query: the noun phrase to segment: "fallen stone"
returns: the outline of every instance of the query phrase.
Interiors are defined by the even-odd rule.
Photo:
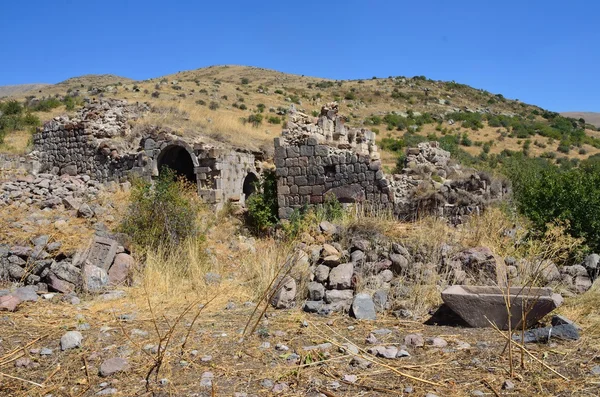
[[[65,351],[71,349],[76,348],[81,346],[83,339],[83,337],[81,333],[77,331],[68,331],[61,337],[60,342],[61,350]]]
[[[125,359],[120,357],[116,357],[104,361],[100,366],[99,375],[102,377],[106,377],[115,374],[115,373],[127,371],[129,367],[128,361]]]
[[[558,326],[538,328],[529,330],[524,333],[524,343],[547,343],[553,338],[563,340],[578,340],[580,337],[577,327],[573,324],[563,324]],[[513,338],[516,340],[520,340],[520,335],[516,334]]]
[[[310,300],[313,301],[319,301],[324,299],[325,292],[325,288],[324,287],[321,283],[312,281],[308,285],[308,295]]]
[[[510,380],[506,380],[503,382],[502,389],[505,390],[512,390],[515,388],[515,384]]]
[[[357,375],[351,375],[347,374],[342,377],[343,381],[349,383],[353,384],[357,382],[358,378]]]
[[[113,263],[108,272],[108,280],[109,284],[113,286],[122,285],[126,285],[130,284],[131,277],[131,273],[135,265],[135,261],[133,257],[128,254],[124,253],[120,253],[115,256]]]
[[[7,311],[11,312],[15,311],[18,306],[21,302],[21,301],[17,296],[11,295],[3,295],[5,296],[0,296],[0,311]]]
[[[438,337],[436,337],[429,340],[428,339],[428,344],[433,347],[438,348],[443,348],[447,346],[448,344],[445,339]]]
[[[77,211],[77,215],[78,217],[87,218],[91,218],[94,216],[94,212],[88,204],[84,203],[79,206],[79,207]]]
[[[39,298],[35,287],[30,285],[31,286],[28,286],[16,288],[12,295],[17,297],[18,298],[22,301],[29,301],[36,302]]]
[[[408,346],[422,347],[425,343],[423,336],[420,334],[410,334],[405,336],[405,344]]]
[[[503,330],[508,329],[508,316],[504,299],[505,292],[498,287],[492,286],[468,286],[454,285],[442,291],[442,299],[451,309],[473,327],[491,327],[490,322]],[[558,294],[553,294],[551,288],[531,288],[511,287],[510,291],[511,307],[511,322],[513,328],[517,328],[520,324],[522,313],[528,308],[525,327],[529,328],[550,312],[562,304],[563,298]]]
[[[351,308],[351,315],[357,319],[368,320],[377,320],[375,305],[370,295],[366,293],[358,293],[354,298]]]
[[[352,286],[352,278],[354,271],[354,264],[350,263],[342,264],[335,267],[330,271],[329,276],[329,284],[330,288],[342,290],[346,289],[350,289]]]
[[[212,372],[208,371],[203,373],[202,373],[200,381],[200,387],[207,388],[213,387],[212,386],[212,382],[214,378],[214,374]]]
[[[107,286],[109,281],[109,277],[106,271],[99,267],[89,264],[84,264],[82,275],[83,279],[83,286],[86,291],[91,292],[98,292]]]
[[[332,235],[336,234],[337,232],[337,227],[331,223],[327,221],[322,221],[319,225],[320,230],[325,234]]]
[[[296,281],[292,277],[286,276],[278,285],[279,288],[273,296],[271,300],[271,305],[277,309],[287,309],[292,308],[295,304],[295,299],[297,290]]]

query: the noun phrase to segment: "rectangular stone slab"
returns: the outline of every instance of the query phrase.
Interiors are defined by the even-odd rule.
[[[476,286],[457,285],[446,288],[442,293],[442,299],[451,309],[473,327],[491,327],[490,321],[503,331],[509,328],[508,315],[505,300],[506,290],[493,286]],[[554,294],[550,288],[511,287],[508,292],[511,305],[511,320],[512,328],[523,327],[519,325],[524,310],[527,314],[525,324],[527,329],[536,323],[543,317],[561,305],[563,300],[559,294]]]
[[[91,246],[86,257],[86,261],[92,265],[96,266],[108,271],[115,257],[118,247],[118,243],[111,239],[95,236]]]

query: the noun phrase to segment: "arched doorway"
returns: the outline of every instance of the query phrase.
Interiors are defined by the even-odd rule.
[[[246,199],[256,191],[256,186],[259,180],[255,173],[249,172],[251,173],[248,173],[244,180],[243,184],[243,188],[242,190],[244,194]]]
[[[194,163],[189,153],[183,146],[173,145],[165,148],[159,155],[157,161],[158,170],[160,173],[165,166],[175,171],[178,176],[182,176],[192,183],[196,183],[196,176],[194,172]]]

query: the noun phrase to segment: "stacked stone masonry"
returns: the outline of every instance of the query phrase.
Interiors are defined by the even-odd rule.
[[[197,185],[199,195],[208,203],[219,209],[228,201],[242,202],[254,189],[254,184],[260,176],[260,166],[253,153],[227,148],[219,148],[185,139],[155,127],[149,127],[142,134],[138,147],[128,148],[124,143],[131,137],[130,121],[142,117],[149,107],[142,104],[129,105],[126,101],[114,100],[87,102],[75,118],[57,117],[47,123],[34,136],[34,151],[31,155],[39,162],[40,171],[60,175],[86,175],[101,182],[116,181],[123,182],[134,177],[149,178],[158,176],[163,167],[167,166]]]
[[[477,213],[490,203],[501,199],[510,193],[510,186],[504,181],[491,178],[484,173],[464,168],[450,159],[450,153],[440,148],[438,142],[426,142],[408,150],[405,167],[398,175],[386,176],[383,171],[373,132],[363,129],[345,127],[343,118],[337,114],[338,108],[336,102],[324,106],[319,117],[314,119],[292,109],[288,123],[281,136],[275,139],[275,162],[278,181],[278,201],[280,218],[289,218],[293,211],[309,205],[322,205],[327,194],[334,194],[341,203],[359,203],[365,208],[388,211],[404,219],[413,218],[421,213],[431,213],[447,217],[458,224],[462,217]]]

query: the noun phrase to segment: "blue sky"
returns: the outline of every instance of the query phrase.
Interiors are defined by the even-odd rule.
[[[54,83],[82,74],[107,73],[142,79],[218,64],[252,65],[292,73],[337,79],[424,75],[435,80],[452,80],[557,111],[600,111],[600,1],[515,0],[327,1],[199,1],[31,0],[4,2],[0,8],[0,85],[41,82]]]

